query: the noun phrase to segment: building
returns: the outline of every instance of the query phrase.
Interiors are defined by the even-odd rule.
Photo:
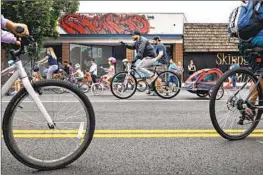
[[[97,63],[99,68],[101,67],[108,67],[108,63],[107,58],[114,56],[117,60],[117,71],[123,70],[122,59],[126,58],[133,59],[134,51],[125,48],[119,44],[120,40],[131,44],[133,42],[130,33],[135,29],[140,31],[142,35],[150,39],[157,35],[161,37],[162,43],[166,46],[169,57],[174,59],[174,61],[183,61],[183,25],[186,21],[185,15],[182,13],[168,13],[136,14],[132,13],[126,14],[122,13],[120,14],[108,13],[104,14],[92,13],[78,13],[74,14],[64,15],[60,17],[58,31],[60,33],[60,37],[56,39],[50,38],[44,41],[45,47],[53,47],[56,53],[58,58],[61,57],[61,61],[71,61],[73,64],[80,63],[82,69],[86,70],[91,66],[89,61],[93,58]],[[103,69],[98,69],[98,76],[104,74]]]
[[[233,59],[236,59],[240,65],[247,66],[247,63],[239,53],[237,44],[239,40],[235,39],[229,40],[227,33],[227,23],[215,23],[211,24],[207,23],[185,23],[184,26],[184,70],[185,68],[184,77],[185,80],[188,76],[188,65],[191,59],[193,60],[197,68],[197,69],[210,68],[219,68],[224,72],[228,69],[231,64]]]

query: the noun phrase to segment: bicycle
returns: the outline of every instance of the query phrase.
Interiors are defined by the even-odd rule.
[[[134,65],[129,62],[128,64],[127,62],[127,71],[116,73],[112,79],[116,81],[111,81],[111,85],[110,86],[112,94],[116,97],[120,99],[127,99],[134,95],[138,85],[138,81],[135,77],[136,74],[140,76],[140,75],[138,71]],[[174,97],[180,92],[181,86],[181,82],[178,76],[174,73],[170,71],[164,71],[160,73],[156,72],[156,68],[162,65],[154,65],[154,70],[152,71],[158,75],[151,85],[147,85],[152,89],[153,89],[158,96],[164,99],[170,99]],[[123,96],[124,92],[128,92],[128,96]],[[173,94],[169,96],[170,92],[171,93]],[[119,82],[119,81],[123,81],[124,82]],[[127,91],[131,91],[130,93]]]
[[[79,158],[83,154],[90,144],[95,130],[95,114],[91,103],[87,96],[77,88],[66,82],[58,80],[45,80],[31,83],[29,80],[19,56],[25,53],[24,46],[26,42],[35,46],[35,54],[37,51],[37,45],[32,36],[22,37],[20,49],[16,50],[11,49],[10,53],[15,64],[2,71],[1,75],[7,74],[10,70],[14,70],[14,73],[3,86],[1,89],[1,97],[5,94],[17,78],[21,79],[24,86],[11,100],[8,104],[4,113],[3,120],[3,136],[7,147],[11,154],[19,161],[25,165],[35,169],[44,170],[52,170],[62,168],[70,164]],[[51,88],[63,88],[67,90],[70,95],[63,95],[61,99],[57,98],[58,94],[51,94],[52,98],[48,98],[49,95],[44,97],[46,90]],[[23,28],[18,28],[17,33],[23,33]],[[51,100],[57,100],[54,105]],[[77,98],[72,100],[73,96]],[[56,114],[52,117],[49,115]],[[43,104],[47,104],[46,108]],[[54,106],[58,103],[58,107]],[[37,117],[40,113],[41,117]],[[40,111],[35,111],[37,109]]]
[[[263,48],[255,48],[251,49],[245,49],[248,54],[249,58],[255,62],[253,68],[253,72],[251,68],[237,68],[227,71],[223,75],[218,81],[214,87],[210,99],[209,108],[210,116],[213,126],[219,135],[226,139],[231,140],[238,140],[243,139],[250,135],[254,130],[257,126],[261,118],[263,106],[263,99],[262,88],[263,68],[261,68],[263,64],[262,56]],[[230,94],[229,97],[223,98],[220,100],[216,100],[217,93],[222,87],[226,93],[224,94]],[[234,83],[229,84],[229,81],[233,76],[240,77],[233,82]],[[218,112],[216,107],[220,108]],[[232,120],[228,118],[233,117]]]
[[[104,80],[104,79],[102,76],[96,83],[92,84],[91,88],[91,92],[92,91],[94,95],[102,95],[105,90],[109,90],[111,88],[106,87],[108,86]]]

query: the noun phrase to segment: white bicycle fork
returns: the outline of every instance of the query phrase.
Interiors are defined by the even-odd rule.
[[[3,87],[2,96],[9,90],[15,80],[19,77],[22,81],[24,88],[26,89],[30,96],[36,104],[38,108],[43,115],[47,121],[50,128],[54,128],[54,124],[51,118],[43,104],[40,99],[38,95],[33,88],[29,80],[26,72],[23,66],[21,61],[17,61],[14,66],[10,67],[6,70],[4,70],[4,72],[15,69],[17,70],[10,78]]]

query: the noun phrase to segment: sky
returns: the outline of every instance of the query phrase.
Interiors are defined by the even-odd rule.
[[[148,13],[146,12],[153,13],[162,12],[185,13],[186,19],[187,17],[188,22],[195,23],[227,23],[230,14],[233,10],[235,8],[243,3],[240,1],[164,1],[105,1],[80,1],[79,12],[96,13],[105,13],[109,12],[118,13],[128,13],[130,12],[135,13],[139,12],[144,13]]]

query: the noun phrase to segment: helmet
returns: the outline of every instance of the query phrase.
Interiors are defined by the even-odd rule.
[[[122,61],[123,63],[128,62],[130,61],[127,59],[123,59]]]
[[[160,37],[158,36],[156,36],[152,39],[156,41],[161,41]]]
[[[111,61],[112,64],[116,63],[116,59],[113,57],[111,57],[107,60]]]
[[[8,62],[9,66],[10,66],[14,65],[14,61],[13,60],[9,60]]]
[[[76,63],[78,64],[75,64],[75,69],[76,69],[80,68],[80,64]]]
[[[34,73],[35,72],[38,72],[39,70],[39,68],[36,64],[33,68]]]

